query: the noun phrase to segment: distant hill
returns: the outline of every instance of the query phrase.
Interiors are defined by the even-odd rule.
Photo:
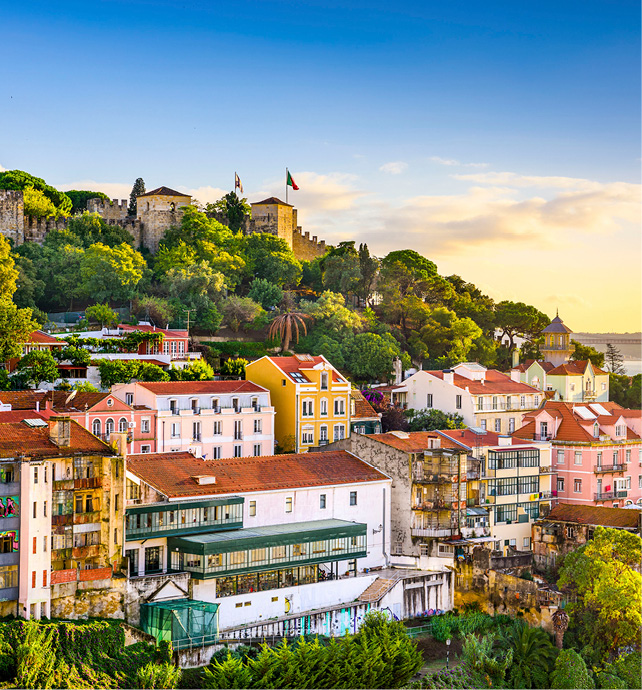
[[[614,333],[573,333],[571,338],[585,345],[589,345],[602,352],[606,352],[606,347],[608,343],[613,344],[627,360],[638,360],[642,359],[642,333]]]

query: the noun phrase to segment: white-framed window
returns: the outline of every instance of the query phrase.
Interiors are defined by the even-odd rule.
[[[239,403],[239,399],[237,398],[233,398],[232,401],[232,406],[235,412],[239,412],[240,410]]]
[[[303,400],[302,405],[302,417],[310,417],[314,416],[313,400],[309,399],[307,400]]]
[[[509,433],[513,433],[515,430],[515,418],[509,418],[508,423],[508,431]]]
[[[345,399],[339,398],[334,400],[334,412],[335,416],[345,415]]]
[[[250,501],[249,504],[249,516],[256,516],[256,501]]]
[[[618,464],[619,458],[619,453],[616,449],[614,452],[613,450],[613,464],[616,465]]]
[[[169,341],[163,340],[163,353],[164,355],[168,355],[170,354],[169,347]]]
[[[234,423],[234,439],[237,440],[241,440],[243,436],[242,435],[242,420],[236,420]]]
[[[251,406],[253,410],[257,411],[259,407],[259,402],[257,397],[253,397],[252,399],[251,397]]]
[[[100,419],[94,419],[92,423],[92,433],[97,436],[99,436],[101,432],[101,423]]]
[[[540,402],[540,398],[539,396],[535,396],[534,399],[534,406],[537,407],[539,406]]]
[[[630,449],[626,449],[625,454],[625,459],[626,463],[630,463],[631,461],[631,451]]]
[[[574,465],[582,465],[582,451],[575,451],[574,454]]]
[[[319,508],[322,509],[326,509],[326,494],[320,494],[319,501]]]
[[[213,424],[213,435],[221,435],[222,433],[222,422],[220,421],[215,421]]]
[[[582,481],[583,480],[575,478],[577,479],[574,479],[574,493],[581,493],[582,489]]]
[[[178,351],[179,355],[183,355],[185,351],[185,345],[184,341],[179,341],[178,344]]]
[[[638,478],[638,486],[641,490],[642,488],[642,475],[639,475]]]
[[[234,457],[242,457],[242,446],[240,445],[235,445],[234,448]]]
[[[438,554],[437,552],[438,557],[443,557],[452,558],[454,555],[454,546],[442,544],[443,543],[438,543]]]
[[[323,390],[328,390],[328,373],[326,372],[322,372],[321,375],[321,384],[320,389]]]
[[[602,460],[603,456],[602,451],[598,451],[597,453],[597,457],[596,462],[597,462],[597,466],[600,467],[602,466]]]
[[[632,481],[631,483],[631,478],[632,477],[628,476],[626,478],[626,489],[629,490],[631,489]]]
[[[327,416],[328,414],[328,401],[325,397],[320,400],[320,415],[323,416]]]
[[[482,419],[480,422],[481,429],[484,431],[488,430],[487,429],[487,421],[486,419]]]
[[[221,457],[221,447],[219,446],[214,446],[212,449],[212,455],[213,459],[220,459]]]
[[[178,423],[172,423],[171,426],[171,438],[179,438],[180,436],[180,429],[181,425]]]
[[[122,417],[119,420],[118,427],[118,431],[121,432],[126,432],[128,428],[128,422],[126,418]]]
[[[601,386],[601,388],[604,392],[607,388],[607,384],[606,383],[602,383]]]
[[[514,538],[509,540],[509,546],[515,548],[516,546],[516,539]]]
[[[496,433],[501,433],[501,418],[495,418],[494,423],[495,434]]]
[[[107,438],[109,438],[110,434],[114,432],[115,425],[113,419],[110,418],[106,420],[105,427],[105,433]]]
[[[526,396],[522,395],[521,397],[520,395],[520,406],[523,410],[526,406]]]
[[[141,421],[141,433],[149,433],[150,429],[150,418],[142,418]]]
[[[171,355],[171,357],[175,357],[177,352],[177,346],[176,341],[170,341]]]
[[[343,425],[334,425],[334,441],[340,440],[345,438],[345,426]]]
[[[293,498],[291,497],[286,497],[285,502],[285,512],[287,513],[291,513],[293,509]]]
[[[211,398],[211,408],[216,411],[220,409],[220,402],[218,398]]]
[[[356,506],[357,504],[357,491],[351,491],[349,497],[349,505],[352,506]]]
[[[433,394],[429,393],[428,395],[427,393],[427,400],[426,407],[428,408],[432,408],[433,406]],[[460,397],[462,396],[458,396],[456,397]]]
[[[320,426],[320,430],[319,437],[320,441],[327,441],[328,439],[328,429],[327,425],[322,425]]]
[[[170,399],[169,402],[169,408],[173,415],[174,414],[178,414],[178,401],[175,399]]]
[[[615,435],[619,437],[625,435],[625,429],[626,427],[622,425],[616,425],[615,431]]]
[[[498,398],[497,396],[493,396],[492,399],[492,409],[494,410],[498,409]]]
[[[557,481],[557,491],[560,492],[564,492],[564,478],[558,476]]]
[[[477,400],[477,409],[481,411],[483,408],[484,404],[483,399],[482,397],[478,397]]]
[[[255,457],[261,456],[261,444],[254,444],[253,449],[253,453]]]
[[[260,419],[255,419],[253,425],[255,434],[259,434],[262,433],[262,420]]]
[[[150,453],[151,451],[151,445],[147,444],[143,444],[142,446],[141,444],[141,453]]]
[[[314,431],[312,427],[302,430],[302,444],[309,445],[314,443]]]
[[[627,488],[627,479],[625,478],[618,478],[614,480],[614,486],[616,491],[625,491]]]
[[[125,394],[125,401],[127,405],[133,405],[134,400],[134,396],[133,393],[129,393],[129,392]]]
[[[200,421],[198,422],[193,422],[193,427],[192,440],[195,441],[200,442],[201,440],[201,423]]]
[[[456,409],[462,409],[462,395],[456,395]]]

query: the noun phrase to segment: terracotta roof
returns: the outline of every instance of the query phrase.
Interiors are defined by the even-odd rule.
[[[148,325],[141,325],[119,324],[118,328],[123,331],[128,332],[138,331],[143,332],[158,333],[162,333],[165,338],[188,338],[189,334],[187,330],[169,330],[155,327]]]
[[[571,361],[554,368],[547,373],[552,376],[559,375],[583,375],[588,367],[589,360],[578,360],[576,361]],[[607,375],[608,373],[594,365],[592,365],[594,373],[597,375]]]
[[[160,187],[140,195],[137,198],[148,196],[177,196],[191,198],[191,196],[174,190],[165,186]]]
[[[29,338],[27,342],[33,343],[48,344],[63,346],[66,346],[68,343],[52,336],[46,333],[41,330],[36,330],[30,334]]]
[[[127,455],[128,470],[161,493],[169,498],[275,490],[293,488],[380,481],[389,478],[347,451],[330,451],[321,453],[309,453],[210,460],[203,460],[185,452]],[[197,484],[194,476],[215,476],[215,484]]]
[[[503,373],[496,370],[488,369],[485,374],[485,381],[472,380],[454,372],[454,385],[463,389],[468,388],[470,393],[474,395],[513,394],[537,394],[541,395],[541,391],[534,387],[524,383],[512,381],[509,375]],[[426,372],[442,380],[445,374],[440,370],[432,370]]]
[[[74,412],[85,412],[85,404],[89,409],[111,395],[110,393],[102,392],[78,392],[69,402],[65,404],[71,393],[67,391],[42,391],[26,390],[24,391],[12,391],[6,392],[0,391],[0,402],[11,405],[13,410],[36,410],[36,401],[40,403],[41,412],[47,406],[55,411]]]
[[[324,363],[330,363],[322,356],[315,356],[307,354],[300,354],[291,356],[265,357],[276,365],[279,370],[291,376],[293,373],[298,372],[309,381],[311,380],[305,375],[305,371],[312,369],[319,364]],[[342,383],[346,381],[336,370],[332,369],[332,382]]]
[[[499,446],[499,436],[496,432],[487,431],[482,434],[476,434],[468,428],[464,429],[451,429],[441,430],[437,433],[441,435],[447,436],[456,442],[465,445],[470,449],[474,448],[478,443],[483,446]],[[511,446],[514,442],[511,438]]]
[[[558,521],[617,528],[639,529],[641,511],[634,509],[626,510],[626,509],[568,504],[557,504],[543,520],[550,521]]]
[[[17,409],[19,410],[4,411],[0,411],[0,423],[15,422],[20,422],[26,419],[43,419],[46,417],[35,410]]]
[[[371,405],[364,397],[360,390],[351,390],[351,399],[355,404],[355,410],[354,414],[351,414],[351,419],[355,420],[358,419],[379,419],[378,414]]]
[[[555,368],[551,362],[532,359],[528,359],[523,363],[519,364],[517,367],[513,367],[512,371],[519,371],[525,373],[534,363],[538,363],[546,373]]]
[[[116,454],[111,447],[100,440],[73,420],[71,420],[71,438],[70,447],[60,448],[50,440],[49,425],[42,427],[30,427],[24,421],[16,422],[0,422],[0,456],[7,457],[14,457],[18,455],[25,455],[39,457],[65,457],[75,453],[88,453],[112,456]],[[29,416],[25,418],[38,418],[38,415]]]
[[[572,333],[572,330],[565,325],[558,315],[551,321],[551,323],[540,332],[544,333]]]
[[[376,441],[399,450],[410,453],[415,453],[422,452],[430,448],[430,444],[429,439],[442,439],[435,431],[416,431],[414,432],[391,432],[367,435],[365,438]],[[395,435],[397,434],[403,435],[402,437]]]
[[[234,381],[184,381],[162,382],[139,382],[138,385],[158,395],[184,395],[242,393],[260,393],[268,390],[250,381],[242,380],[236,380]]]
[[[390,385],[378,386],[372,389],[375,392],[389,393],[401,389],[406,389],[405,384],[394,384]]]
[[[41,390],[25,390],[23,391],[0,391],[0,403],[6,404],[10,404],[13,410],[25,409],[28,410],[35,410],[36,402],[41,402],[47,393]]]
[[[283,206],[294,207],[290,204],[286,203],[279,199],[275,197],[270,197],[258,202],[252,202],[251,204],[252,206],[259,205],[281,205]]]

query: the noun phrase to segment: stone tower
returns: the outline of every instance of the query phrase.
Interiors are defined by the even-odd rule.
[[[183,194],[164,186],[141,195],[137,199],[137,219],[140,223],[141,229],[141,244],[153,253],[157,252],[160,241],[169,227],[180,224],[182,213],[181,209],[191,203],[191,196]]]
[[[293,233],[297,226],[297,218],[296,209],[291,205],[286,203],[275,197],[271,197],[262,201],[251,204],[252,209],[253,231],[260,233],[268,233],[273,234],[286,241],[291,249],[293,245]]]
[[[574,351],[574,347],[570,341],[570,336],[573,332],[562,321],[558,315],[557,315],[546,328],[541,331],[545,339],[544,343],[540,346],[540,350],[546,361],[552,363],[555,367],[568,362]]]

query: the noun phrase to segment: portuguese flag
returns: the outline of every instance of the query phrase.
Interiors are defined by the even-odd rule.
[[[289,171],[287,171],[287,175],[286,186],[291,186],[295,191],[300,189],[299,188],[293,179]]]

